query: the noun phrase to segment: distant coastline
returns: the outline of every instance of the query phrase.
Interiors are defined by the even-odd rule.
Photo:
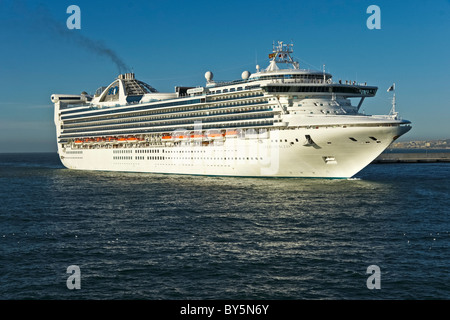
[[[442,150],[447,149],[450,151],[450,139],[441,139],[439,140],[416,140],[400,142],[396,142],[392,143],[389,149],[440,149]]]
[[[417,141],[395,142],[371,163],[383,164],[386,163],[427,163],[446,162],[450,162],[450,139],[445,139],[441,140],[423,140]]]

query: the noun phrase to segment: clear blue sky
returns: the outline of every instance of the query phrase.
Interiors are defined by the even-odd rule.
[[[33,151],[56,151],[56,141],[52,105],[49,98],[52,93],[67,93],[94,92],[98,87],[110,84],[119,73],[118,67],[105,51],[113,53],[135,72],[137,78],[147,82],[160,91],[172,91],[176,85],[204,85],[204,72],[211,70],[217,80],[237,80],[245,69],[254,73],[256,62],[265,68],[273,41],[281,40],[294,43],[294,55],[303,67],[319,69],[325,64],[326,70],[332,73],[335,80],[344,78],[379,86],[377,97],[366,100],[362,108],[369,114],[385,114],[389,112],[392,94],[385,91],[392,83],[396,82],[397,109],[402,117],[413,121],[413,128],[402,140],[450,138],[450,84],[450,4],[448,0],[424,1],[387,1],[383,0],[351,1],[330,0],[326,1],[243,1],[114,1],[24,1],[0,0],[0,152]],[[373,3],[381,8],[381,30],[368,30],[366,8]],[[81,30],[66,29],[67,7],[74,4],[81,8]],[[88,48],[94,42],[96,49]]]

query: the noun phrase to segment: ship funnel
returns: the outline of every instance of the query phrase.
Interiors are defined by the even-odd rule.
[[[120,74],[118,77],[118,79],[125,80],[134,80],[135,78],[135,74],[133,73],[126,73],[124,74]]]

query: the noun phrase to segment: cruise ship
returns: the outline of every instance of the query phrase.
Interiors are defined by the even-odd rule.
[[[331,74],[324,71],[303,69],[293,58],[293,44],[280,42],[273,44],[266,69],[256,66],[256,72],[242,71],[241,79],[233,81],[215,81],[211,70],[205,73],[206,85],[194,87],[176,86],[174,92],[160,92],[148,84],[135,78],[135,73],[120,74],[109,86],[100,88],[93,94],[53,94],[50,99],[54,104],[54,120],[56,127],[58,154],[64,166],[72,169],[225,176],[339,178],[350,178],[369,164],[395,140],[411,129],[410,121],[401,119],[395,111],[385,115],[367,115],[360,112],[363,101],[368,97],[375,97],[378,87],[347,80],[334,81]]]

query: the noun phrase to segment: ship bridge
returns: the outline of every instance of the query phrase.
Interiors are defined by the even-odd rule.
[[[263,69],[260,69],[259,65],[256,66],[257,72],[249,77],[249,80],[275,80],[276,83],[279,80],[297,80],[297,82],[321,82],[330,83],[332,80],[332,75],[324,71],[320,71],[304,69],[300,69],[299,63],[293,59],[291,55],[293,52],[293,44],[289,44],[279,41],[276,45],[274,42],[272,53],[268,55],[270,62],[267,68]]]

